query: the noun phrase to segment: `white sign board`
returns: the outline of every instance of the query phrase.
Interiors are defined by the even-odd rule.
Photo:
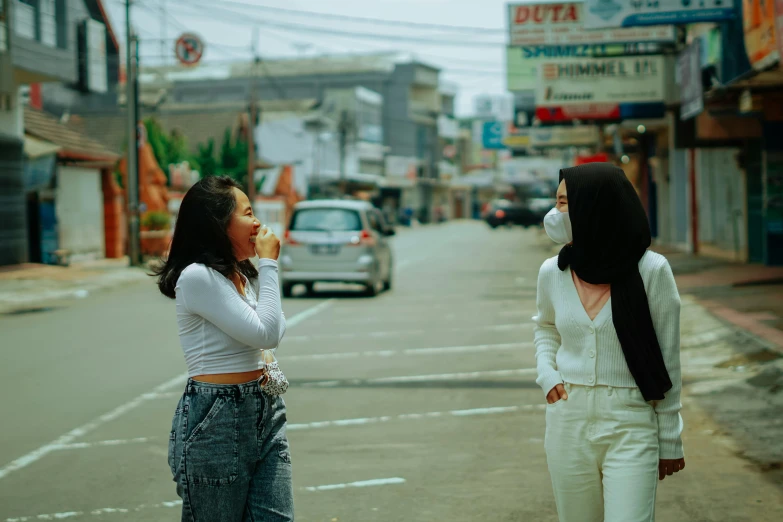
[[[87,86],[90,92],[105,93],[108,91],[108,77],[107,62],[106,39],[107,35],[105,25],[92,19],[88,19],[85,26],[87,49]]]
[[[578,146],[594,146],[598,144],[600,139],[598,126],[586,125],[572,127],[560,126],[534,127],[530,128],[530,145],[534,147],[555,147]]]
[[[674,26],[662,26],[600,30],[589,30],[585,28],[584,4],[580,2],[562,2],[558,3],[530,4],[512,4],[508,6],[509,36],[509,46],[530,45],[568,45],[602,43],[674,42],[675,38]]]
[[[484,94],[474,97],[475,116],[482,119],[504,121],[512,121],[514,117],[514,102],[513,95],[489,95]]]
[[[665,62],[663,56],[644,56],[640,57],[605,58],[550,62],[539,65],[539,80],[536,92],[536,106],[541,107],[584,105],[599,103],[613,104],[626,103],[663,102],[665,94]]]
[[[733,18],[735,14],[734,7],[734,0],[694,0],[690,1],[678,0],[631,1],[613,0],[586,0],[585,25],[588,29],[599,29],[617,27],[631,27],[672,24],[688,24],[719,21]]]

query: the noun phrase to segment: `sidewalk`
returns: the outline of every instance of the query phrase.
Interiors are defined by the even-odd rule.
[[[672,267],[681,293],[693,295],[703,307],[719,318],[760,338],[771,348],[783,354],[783,267],[774,267],[752,264],[741,264],[701,257],[656,247],[656,251],[666,256]]]
[[[0,314],[23,313],[49,307],[56,301],[75,298],[85,298],[94,292],[134,282],[151,280],[143,268],[129,268],[127,258],[105,259],[76,264],[66,267],[36,264],[28,264],[0,267]]]

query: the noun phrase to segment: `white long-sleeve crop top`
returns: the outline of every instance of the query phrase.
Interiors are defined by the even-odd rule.
[[[261,350],[276,348],[283,337],[286,327],[279,290],[277,261],[269,259],[261,259],[258,264],[259,278],[246,281],[245,296],[241,295],[231,281],[218,272],[201,264],[191,264],[182,271],[176,286],[176,308],[180,342],[185,357],[189,376],[254,371],[264,366],[260,361]]]

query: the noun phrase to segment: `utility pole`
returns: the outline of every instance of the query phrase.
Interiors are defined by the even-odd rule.
[[[138,42],[132,32],[131,25],[131,0],[126,0],[126,102],[128,119],[127,124],[128,137],[127,180],[129,223],[129,257],[131,266],[141,265],[139,207],[138,152],[139,145],[137,89],[136,68],[138,57]]]
[[[340,191],[343,196],[347,196],[346,169],[346,151],[348,138],[348,134],[351,132],[352,126],[347,110],[342,110],[340,116],[338,127],[339,134],[340,172]]]
[[[256,122],[258,118],[257,95],[257,71],[260,60],[257,47],[258,39],[258,28],[254,28],[253,33],[253,40],[252,44],[253,60],[250,83],[250,97],[249,104],[248,129],[248,196],[252,206],[254,202],[256,193],[255,180],[256,147],[255,136],[255,132]]]
[[[161,57],[164,66],[169,66],[169,53],[167,33],[167,19],[166,0],[159,0],[160,4],[161,19],[160,32],[161,30],[160,39],[161,37],[160,45]]]

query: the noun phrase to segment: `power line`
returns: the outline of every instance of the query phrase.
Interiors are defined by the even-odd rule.
[[[317,33],[346,36],[356,39],[367,39],[376,41],[382,39],[398,42],[403,41],[414,43],[423,43],[441,46],[476,47],[505,47],[505,42],[472,41],[466,40],[454,40],[396,35],[390,35],[333,29],[303,24],[272,21],[263,18],[253,17],[225,8],[218,8],[213,4],[205,4],[192,0],[186,5],[182,5],[181,8],[194,9],[199,8],[211,9],[210,14],[206,15],[203,10],[198,13],[199,16],[207,16],[212,19],[218,18],[235,23],[266,26],[297,31],[307,31],[311,33]]]
[[[347,21],[361,23],[368,23],[381,25],[398,26],[422,29],[431,29],[447,31],[465,32],[493,34],[505,34],[504,28],[494,28],[463,26],[440,24],[425,23],[396,20],[389,20],[374,18],[301,10],[282,8],[248,3],[236,1],[222,0],[221,5],[233,5],[239,8],[247,8],[288,14],[298,16],[305,16],[309,18],[329,19]]]
[[[390,50],[389,53],[394,52],[409,53],[415,56],[423,56],[429,59],[442,60],[471,66],[478,65],[485,65],[485,62],[477,60],[468,60],[457,58],[448,57],[413,51],[398,51]],[[244,47],[208,42],[209,46],[223,51],[229,54],[240,56],[231,52],[232,49],[237,50],[245,49]],[[183,31],[188,31],[188,28],[174,16],[170,15],[169,19]],[[349,32],[345,32],[345,34],[331,35],[333,37],[343,39],[356,39],[356,34]],[[158,13],[145,3],[139,2],[138,5],[157,17]],[[242,16],[243,21],[248,22],[247,17],[241,15],[233,11],[224,10],[228,13],[232,13],[235,16]],[[281,29],[284,31],[290,32],[295,31],[292,29]],[[389,36],[390,39],[399,40],[396,36]],[[481,70],[480,72],[485,72],[494,73],[494,71]],[[197,16],[207,16],[200,12]],[[497,74],[502,74],[504,71],[498,71]],[[378,49],[384,49],[381,47],[373,46]],[[237,2],[223,2],[226,3],[232,3],[237,4]],[[310,45],[316,45],[311,40]],[[464,69],[461,72],[471,72]],[[262,25],[266,22],[258,22]],[[374,39],[377,35],[371,35]],[[367,45],[366,41],[363,45]],[[481,42],[486,44],[489,42]],[[449,68],[443,68],[444,70]]]

